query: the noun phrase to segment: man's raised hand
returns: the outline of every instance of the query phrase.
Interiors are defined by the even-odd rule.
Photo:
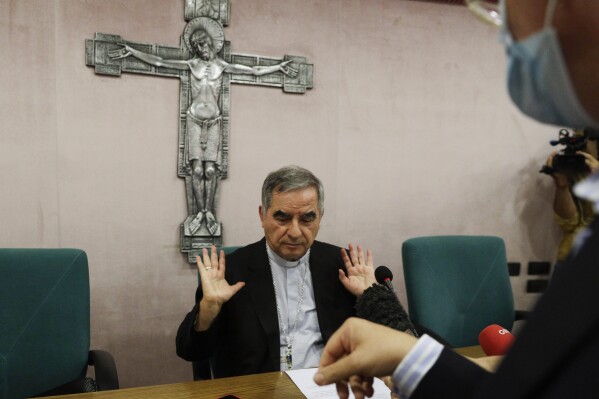
[[[225,280],[225,255],[222,249],[219,255],[214,244],[209,255],[207,248],[202,248],[202,257],[197,256],[196,259],[202,287],[203,295],[199,305],[199,313],[196,321],[195,330],[202,331],[208,329],[220,311],[222,305],[226,302],[244,286],[246,282],[241,282],[231,285]]]
[[[341,255],[346,267],[346,273],[340,269],[339,272],[339,279],[346,289],[355,296],[361,296],[365,289],[366,289],[376,282],[373,263],[372,254],[370,250],[367,250],[365,259],[361,245],[357,245],[357,252],[352,243],[348,245],[349,249],[349,256],[345,249],[341,248]]]

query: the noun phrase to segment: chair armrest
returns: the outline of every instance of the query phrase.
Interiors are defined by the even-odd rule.
[[[526,320],[531,312],[529,311],[520,310],[516,310],[515,313],[515,320]]]
[[[101,350],[90,350],[88,360],[88,365],[94,366],[95,378],[98,391],[112,390],[119,389],[118,374],[117,375],[116,365],[113,356],[108,352]]]

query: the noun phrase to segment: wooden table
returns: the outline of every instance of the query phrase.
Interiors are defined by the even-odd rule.
[[[183,399],[207,398],[216,399],[228,395],[234,395],[242,399],[265,398],[305,399],[305,397],[287,375],[283,372],[272,372],[266,373],[235,377],[144,387],[123,389],[118,390],[63,396],[47,397],[51,398],[74,399]],[[456,352],[469,357],[481,357],[485,355],[479,345],[456,349]]]
[[[122,389],[118,390],[63,396],[48,397],[48,398],[77,399],[166,399],[219,398],[229,394],[237,396],[242,399],[261,398],[276,398],[305,399],[298,388],[284,372],[272,372],[266,373],[235,377],[152,386],[146,387]]]
[[[476,346],[472,346],[460,348],[453,349],[456,350],[454,351],[464,356],[475,358],[478,358],[486,356],[486,355],[482,349],[479,345],[474,345]]]

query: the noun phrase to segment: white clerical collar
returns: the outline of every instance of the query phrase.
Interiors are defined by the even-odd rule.
[[[597,172],[578,183],[574,186],[574,190],[575,195],[592,203],[593,203],[595,212],[599,212],[599,172]]]
[[[289,261],[283,258],[274,252],[270,247],[267,241],[266,245],[267,253],[270,261],[278,266],[287,268],[296,267],[305,262],[308,263],[310,253],[310,249],[306,252],[307,253],[298,260],[294,261]]]

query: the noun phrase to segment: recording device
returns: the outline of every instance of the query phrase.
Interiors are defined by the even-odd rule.
[[[514,335],[512,334],[506,329],[496,324],[493,324],[483,329],[480,333],[478,338],[479,344],[487,356],[505,355],[513,343],[515,339]]]
[[[392,284],[393,275],[389,268],[385,266],[380,266],[375,269],[375,277],[378,283],[385,286],[390,292],[392,292],[397,300],[397,303],[399,307],[398,310],[401,314],[401,318],[405,320],[405,331],[416,337],[420,337],[416,330],[409,318],[408,314],[403,307]]]
[[[586,147],[589,140],[599,140],[599,129],[585,128],[582,135],[574,135],[564,128],[559,131],[557,140],[551,140],[550,143],[553,146],[561,145],[565,146],[557,155],[553,157],[551,166],[547,165],[543,166],[540,172],[550,175],[554,173],[560,173],[574,176],[588,173],[588,168],[585,163],[585,157],[575,152],[580,151],[586,151]]]

